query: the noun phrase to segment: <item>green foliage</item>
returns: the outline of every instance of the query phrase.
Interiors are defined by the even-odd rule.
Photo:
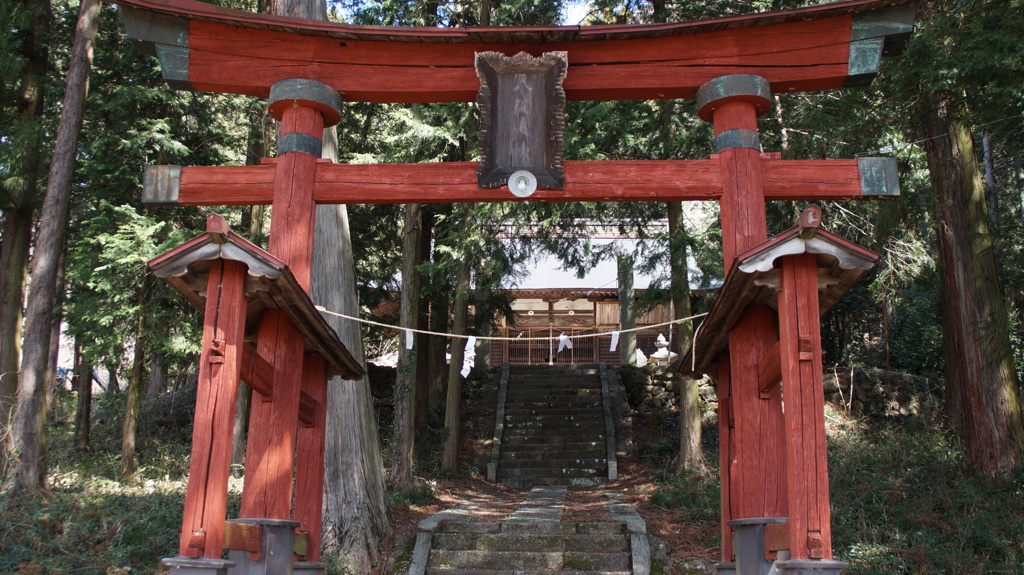
[[[418,505],[416,506],[428,505],[434,501],[434,497],[432,489],[429,484],[423,483],[405,491],[396,491],[389,493],[388,498],[389,504],[394,505]]]
[[[641,395],[644,386],[649,384],[650,380],[650,376],[641,369],[631,365],[618,367],[618,372],[620,380],[626,391],[630,406],[636,409],[640,406],[642,398]]]
[[[650,501],[652,506],[676,511],[688,522],[711,523],[717,521],[720,516],[720,492],[717,475],[686,472],[674,474],[663,474],[658,476],[655,481],[657,489],[652,495]]]
[[[94,409],[93,451],[81,452],[74,448],[73,426],[75,395],[58,387],[47,432],[51,462],[50,491],[47,497],[33,500],[0,498],[0,573],[60,573],[75,572],[105,574],[110,569],[131,568],[131,573],[156,573],[160,558],[170,555],[176,547],[179,536],[187,475],[191,413],[195,395],[182,392],[178,398],[167,397],[145,407],[143,418],[154,423],[139,435],[140,472],[131,483],[120,481],[120,441],[122,408],[116,395],[104,394]],[[238,494],[236,490],[231,497],[231,506],[237,508]]]
[[[829,446],[829,468],[832,499],[834,546],[838,558],[850,561],[850,575],[913,573],[955,574],[978,573],[1018,573],[1024,566],[1024,526],[1019,519],[1024,510],[1024,474],[1009,482],[996,482],[968,473],[963,447],[948,431],[914,424],[904,427],[879,424],[871,429],[849,431],[831,440]]]

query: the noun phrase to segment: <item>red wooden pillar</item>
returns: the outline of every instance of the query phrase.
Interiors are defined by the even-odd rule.
[[[782,258],[781,290],[778,301],[780,324],[780,343],[781,365],[785,397],[786,445],[790,465],[788,470],[790,550],[792,559],[832,559],[829,491],[824,414],[817,265],[815,255],[802,254]]]
[[[757,365],[775,338],[773,313],[766,308],[749,309],[729,334],[730,364],[730,393],[734,425],[719,441],[724,445],[734,445],[732,464],[722,470],[722,484],[729,484],[728,500],[723,500],[723,523],[733,519],[786,516],[785,459],[782,444],[784,435],[781,394],[778,389],[766,394],[759,392]],[[770,89],[766,79],[752,75],[732,75],[717,78],[704,85],[696,92],[700,118],[714,122],[717,157],[721,163],[723,183],[720,207],[725,268],[730,269],[735,256],[768,240],[757,118],[771,108]],[[722,561],[732,561],[728,546],[724,545]],[[728,528],[723,527],[724,532],[728,540]]]
[[[300,424],[298,431],[298,445],[294,520],[301,522],[300,530],[308,534],[307,552],[304,559],[311,562],[317,562],[320,558],[322,522],[322,498],[325,466],[324,455],[325,451],[327,384],[325,376],[325,362],[323,356],[316,354],[306,354],[303,367],[303,391],[315,402],[313,424],[309,425]]]
[[[180,545],[180,556],[221,559],[223,547],[234,418],[247,307],[244,291],[247,274],[245,265],[236,261],[214,260],[209,273],[193,435],[193,442]]]
[[[290,79],[277,82],[271,88],[269,111],[281,122],[278,142],[277,175],[275,180],[269,251],[287,264],[302,287],[309,287],[315,215],[313,195],[315,167],[321,153],[323,128],[337,123],[340,119],[341,97],[335,89],[319,82],[301,79]],[[282,311],[270,310],[261,319],[257,346],[261,355],[271,361],[274,369],[273,397],[266,397],[254,392],[251,415],[241,516],[247,518],[288,519],[291,515],[292,487],[300,393],[302,388],[304,343],[301,335]]]
[[[733,555],[731,531],[728,522],[733,517],[731,505],[732,482],[736,475],[732,470],[735,460],[735,442],[733,409],[731,391],[730,357],[728,353],[718,355],[718,366],[719,370],[717,387],[719,432],[721,509],[722,555],[723,561],[728,562]]]

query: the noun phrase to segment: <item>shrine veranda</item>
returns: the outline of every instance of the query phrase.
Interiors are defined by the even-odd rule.
[[[271,114],[281,123],[276,155],[253,167],[149,166],[145,172],[144,201],[152,205],[273,205],[269,249],[265,251],[232,233],[218,216],[210,216],[206,233],[151,262],[151,268],[205,313],[192,458],[178,555],[163,561],[176,574],[319,573],[326,381],[335,375],[357,380],[363,371],[309,299],[315,206],[319,203],[404,203],[536,201],[719,201],[727,278],[685,364],[718,378],[723,543],[719,573],[839,573],[847,564],[833,559],[823,412],[820,318],[879,257],[820,228],[820,210],[809,208],[795,227],[769,240],[764,205],[767,200],[842,200],[881,198],[899,194],[895,159],[789,160],[761,150],[757,118],[769,110],[775,94],[866,86],[878,71],[882,56],[902,49],[913,29],[917,3],[903,0],[857,0],[780,12],[676,24],[468,28],[365,27],[234,11],[190,0],[115,0],[135,45],[158,58],[164,78],[172,88],[267,97]],[[323,129],[340,122],[343,101],[395,103],[476,101],[481,111],[480,162],[350,165],[320,160]],[[707,159],[687,161],[568,161],[561,158],[565,101],[695,98],[698,116],[714,125],[716,152]],[[227,520],[226,502],[237,379],[254,389],[240,518]]]

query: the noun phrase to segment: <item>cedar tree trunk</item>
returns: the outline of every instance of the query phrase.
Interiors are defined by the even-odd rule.
[[[139,322],[135,336],[135,346],[132,367],[126,396],[126,410],[123,424],[121,462],[121,474],[126,478],[132,476],[138,468],[135,456],[135,440],[137,423],[139,415],[146,361],[145,354],[145,346],[142,340],[142,316],[140,315]]]
[[[398,367],[395,386],[394,445],[391,478],[396,490],[409,490],[413,483],[413,464],[415,392],[416,371],[415,350],[408,350],[406,343],[406,332],[400,335]],[[404,230],[400,322],[402,328],[415,328],[419,314],[419,290],[417,270],[421,228],[421,210],[419,204],[406,204],[404,210]]]
[[[75,351],[75,374],[74,379],[77,396],[77,402],[75,432],[75,444],[77,449],[84,451],[89,450],[90,435],[92,390],[93,380],[91,363],[83,353],[81,344],[76,338]]]
[[[415,355],[416,367],[414,420],[416,433],[425,432],[428,424],[429,412],[430,375],[429,371],[430,363],[430,336],[424,333],[416,333],[415,338]],[[433,206],[421,206],[421,227],[419,253],[419,262],[428,262],[431,258],[431,240],[434,223]],[[425,331],[429,330],[429,315],[427,307],[427,301],[423,300],[418,306],[415,326],[417,330]],[[439,290],[430,290],[426,284],[430,281],[437,281],[436,277],[429,278],[417,270],[417,279],[421,291],[426,291],[437,294]]]
[[[448,373],[445,415],[445,426],[447,434],[442,454],[441,468],[454,473],[457,469],[459,438],[459,432],[461,425],[461,395],[463,378],[461,372],[465,354],[465,340],[453,339],[451,358]],[[453,334],[458,335],[465,335],[468,314],[470,271],[469,263],[464,261],[459,265],[455,293]]]
[[[683,376],[679,383],[679,398],[680,448],[679,471],[706,472],[706,467],[701,448],[701,416],[698,380]],[[681,202],[667,202],[670,244],[670,265],[672,298],[674,313],[673,320],[692,316],[686,250],[685,226]],[[673,328],[673,345],[681,357],[691,347],[693,336],[693,323],[688,321],[675,324]]]
[[[365,376],[360,381],[350,381],[335,377],[328,384],[325,459],[323,537],[324,551],[337,557],[341,566],[349,573],[368,573],[380,558],[380,542],[391,530],[392,522],[387,504],[377,425],[374,414],[368,381]],[[327,309],[355,317],[359,314],[354,263],[347,212],[345,205],[322,205],[317,207],[310,293],[313,300]],[[266,12],[322,20],[326,19],[326,6],[323,0],[271,0]],[[328,315],[326,319],[358,362],[365,365],[361,331],[356,322]],[[335,162],[339,160],[336,128],[324,130],[323,156]]]
[[[78,136],[81,127],[101,3],[97,0],[82,0],[70,60],[64,100],[56,136],[48,181],[31,268],[23,350],[23,365],[19,374],[17,395],[9,440],[10,453],[17,456],[9,462],[3,485],[3,491],[35,493],[43,489],[46,476],[43,402],[45,393],[46,370],[53,367],[48,365],[50,329],[54,310],[58,270],[67,221]]]
[[[18,142],[22,151],[16,168],[10,179],[2,184],[9,197],[0,205],[4,213],[0,238],[0,429],[6,429],[16,393],[21,350],[24,292],[29,260],[33,214],[38,195],[37,191],[42,129],[38,121],[43,112],[48,53],[46,38],[52,16],[50,1],[37,2],[25,6],[35,10],[32,22],[25,34],[20,53],[25,62],[20,84],[19,119],[13,141]],[[0,470],[3,466],[4,450],[0,449]]]
[[[633,267],[631,257],[624,255],[619,255],[617,260],[618,272],[618,297],[620,316],[620,330],[632,330],[635,326],[636,321],[634,305],[635,295],[633,285]],[[619,340],[619,351],[621,366],[636,364],[636,332],[621,333]]]
[[[962,109],[952,98],[926,94],[923,105],[923,119],[930,176],[935,195],[937,234],[941,267],[941,290],[946,361],[946,401],[954,426],[967,444],[969,461],[973,469],[992,477],[1008,478],[1021,461],[1024,440],[1018,384],[1009,337],[1009,322],[996,262],[985,196],[971,132],[961,121]]]

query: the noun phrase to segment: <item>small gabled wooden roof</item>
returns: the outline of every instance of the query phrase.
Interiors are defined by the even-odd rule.
[[[307,293],[299,284],[285,263],[264,250],[232,232],[220,216],[210,215],[208,219],[208,231],[150,261],[147,266],[158,277],[166,281],[198,309],[205,310],[208,278],[211,263],[217,260],[237,261],[246,264],[248,276],[245,291],[247,299],[247,332],[254,334],[261,314],[268,309],[282,309],[304,337],[306,351],[321,353],[326,359],[328,376],[339,375],[348,380],[359,379],[365,372],[317,309]]]
[[[818,267],[819,313],[822,317],[874,266],[880,256],[839,236],[818,228],[820,209],[815,206],[810,206],[797,225],[766,242],[737,256],[710,312],[697,331],[693,347],[685,355],[679,371],[697,374],[710,373],[718,355],[727,349],[729,333],[747,307],[754,305],[767,305],[777,310],[778,290],[780,283],[780,257],[807,253],[816,255]],[[808,219],[808,212],[813,210],[816,217]],[[818,220],[808,224],[807,219]],[[696,363],[691,356],[695,353]]]

